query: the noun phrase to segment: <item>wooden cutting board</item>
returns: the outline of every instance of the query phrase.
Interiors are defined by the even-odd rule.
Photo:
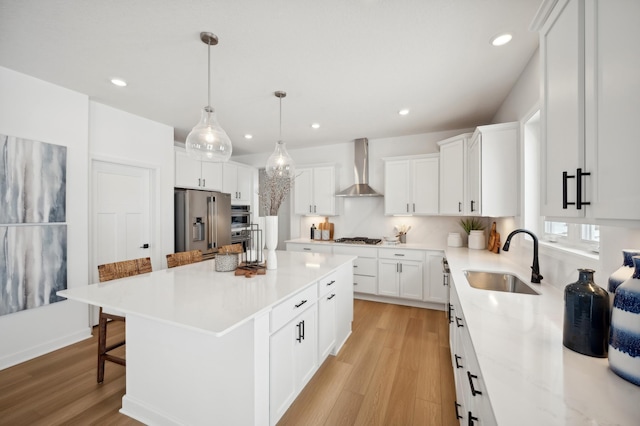
[[[497,253],[499,249],[499,235],[496,231],[496,224],[495,220],[492,224],[489,236],[487,249],[490,251]]]
[[[243,263],[239,265],[235,272],[235,276],[244,276],[248,278],[251,278],[257,275],[266,275],[266,267],[263,265],[247,265]]]

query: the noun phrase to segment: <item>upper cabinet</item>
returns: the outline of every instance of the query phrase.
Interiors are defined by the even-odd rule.
[[[223,164],[223,181],[222,192],[231,194],[231,204],[246,204],[250,205],[252,200],[254,175],[255,168],[237,163],[228,162]]]
[[[296,177],[294,181],[294,213],[302,215],[311,215],[332,216],[336,215],[335,198],[336,179],[334,166],[320,166],[318,167],[298,168],[296,171]]]
[[[439,154],[434,154],[417,156],[388,158],[385,159],[385,215],[438,215],[439,189]]]
[[[175,155],[175,187],[200,189],[204,190],[223,191],[222,167],[221,163],[204,162],[188,156],[185,150],[177,147],[174,149]]]
[[[640,49],[636,46],[640,36],[640,28],[635,21],[640,14],[640,1],[560,0],[544,2],[534,23],[540,32],[540,50],[542,66],[542,107],[541,111],[542,145],[542,178],[541,209],[543,215],[554,217],[586,217],[609,220],[640,220],[640,197],[629,183],[638,180],[636,156],[633,156],[636,133],[635,120],[640,109],[640,88],[636,72],[640,64]]]
[[[452,215],[456,216],[465,214],[465,209],[464,205],[465,197],[466,159],[467,143],[472,134],[468,133],[447,139],[438,143],[440,150],[440,168],[439,172],[440,178],[439,188],[440,212],[441,215]]]
[[[518,144],[519,122],[482,126],[477,127],[469,143],[467,158],[467,194],[465,208],[467,215],[472,215],[496,217],[515,216],[518,212],[518,178],[519,174],[518,159]]]

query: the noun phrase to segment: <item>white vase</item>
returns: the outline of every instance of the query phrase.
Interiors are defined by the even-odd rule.
[[[265,235],[266,237],[265,231],[266,233],[265,226],[265,217],[261,216],[259,217],[258,218],[258,227],[261,233],[260,239],[261,245],[261,247],[256,247],[256,249],[260,250],[264,250],[266,247],[266,240]]]
[[[265,246],[267,251],[266,262],[267,269],[272,270],[277,269],[277,257],[275,252],[278,242],[278,216],[266,216],[265,219]]]
[[[468,242],[468,247],[471,249],[476,249],[481,250],[486,248],[485,237],[483,230],[471,230],[469,235]]]

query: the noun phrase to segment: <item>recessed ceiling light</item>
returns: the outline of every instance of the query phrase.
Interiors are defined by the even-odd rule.
[[[497,35],[491,39],[491,44],[494,46],[500,46],[504,45],[508,43],[512,40],[512,35],[508,33],[505,33]]]
[[[314,129],[316,129],[320,128],[320,124],[318,123],[314,123],[310,126]]]
[[[245,134],[244,137],[246,139],[252,139],[253,137],[253,135],[249,134]]]
[[[397,113],[400,115],[405,116],[403,115],[408,115],[410,111],[409,109],[402,109]]]
[[[127,82],[121,79],[115,78],[114,78],[110,80],[112,84],[117,85],[115,86],[123,87],[127,86]]]

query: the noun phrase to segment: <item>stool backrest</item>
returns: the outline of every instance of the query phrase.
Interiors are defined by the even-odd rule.
[[[186,252],[179,252],[166,255],[168,268],[185,265],[202,261],[202,253],[199,249]]]
[[[152,272],[152,265],[149,257],[145,258],[142,258],[117,262],[100,265],[98,266],[99,280],[101,282],[137,275],[139,274]]]

